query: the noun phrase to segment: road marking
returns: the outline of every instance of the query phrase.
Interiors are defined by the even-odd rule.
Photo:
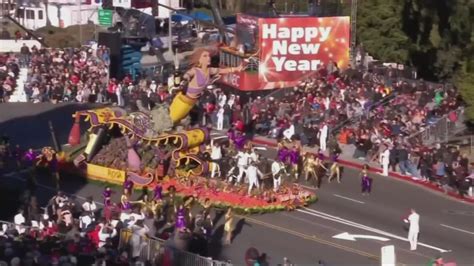
[[[474,211],[455,210],[446,210],[442,212],[454,215],[472,216],[474,216]]]
[[[362,251],[342,245],[326,240],[316,237],[318,236],[304,234],[299,232],[272,224],[246,216],[241,216],[246,220],[253,223],[282,232],[284,232],[304,239],[316,242],[327,245],[349,252],[375,260],[380,261],[380,257],[379,256]]]
[[[333,238],[339,239],[352,241],[356,241],[357,238],[366,239],[371,239],[385,242],[390,240],[391,239],[376,236],[368,235],[358,235],[350,234],[346,232],[339,234],[332,237]]]
[[[468,234],[474,235],[474,232],[472,232],[465,230],[454,227],[447,225],[443,224],[439,224],[442,226],[446,228],[447,228],[461,232]]]
[[[336,194],[333,194],[334,196],[340,198],[348,200],[354,202],[362,204],[364,204],[366,203],[358,200],[357,200],[347,197]]]
[[[335,216],[308,208],[304,207],[306,208],[301,209],[297,209],[296,211],[307,214],[313,216],[343,224],[374,233],[386,236],[392,238],[407,242],[409,242],[407,238],[403,237],[378,229],[361,224],[344,219],[340,217]],[[431,249],[435,250],[442,253],[451,252],[451,250],[446,250],[441,248],[426,244],[422,243],[418,243],[418,245]]]

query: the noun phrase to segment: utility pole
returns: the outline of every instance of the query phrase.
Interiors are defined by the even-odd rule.
[[[350,30],[351,36],[350,44],[351,60],[351,64],[352,68],[356,68],[356,61],[355,63],[356,55],[356,37],[357,17],[357,9],[358,7],[357,0],[352,0],[351,3],[351,32]]]
[[[223,43],[227,43],[226,32],[224,31],[225,25],[225,24],[220,13],[220,9],[216,1],[217,0],[209,0],[210,5],[212,13],[214,18],[214,22],[219,26],[219,32],[221,36],[221,40]]]
[[[83,35],[82,18],[82,0],[79,0],[79,33],[80,47],[82,46],[83,42]]]
[[[172,25],[172,16],[174,13],[174,11],[173,10],[169,10],[169,43],[169,52],[171,57],[173,54],[173,42]],[[171,0],[168,0],[168,6],[171,6]]]
[[[158,5],[158,1],[160,0],[152,0],[152,14],[154,18],[157,18],[159,14]]]

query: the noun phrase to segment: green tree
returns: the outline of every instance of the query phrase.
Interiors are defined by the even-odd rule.
[[[468,106],[468,118],[474,122],[474,0],[445,0],[441,1],[423,0],[404,0],[400,1],[392,0],[362,0],[359,5],[357,29],[358,42],[364,44],[365,49],[377,59],[387,62],[396,62],[411,65],[417,68],[419,76],[429,80],[440,81],[452,81],[459,88],[464,100]]]
[[[364,0],[359,2],[357,21],[357,39],[359,44],[363,44],[364,48],[373,56],[378,59],[388,62],[393,62],[404,63],[408,61],[408,49],[410,44],[407,35],[403,32],[401,27],[402,23],[401,19],[402,7],[397,0]]]

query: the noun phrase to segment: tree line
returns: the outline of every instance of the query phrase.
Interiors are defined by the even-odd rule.
[[[357,19],[357,44],[363,46],[366,51],[375,58],[384,62],[395,62],[416,68],[419,77],[426,80],[442,82],[451,82],[457,86],[467,106],[466,113],[469,120],[474,121],[474,0],[358,0]],[[221,0],[220,4],[222,9],[235,12],[262,12],[268,9],[268,0]],[[281,11],[289,11],[303,12],[307,10],[309,1],[299,0],[276,0],[275,5]],[[324,8],[335,8],[340,9],[342,15],[350,15],[351,0],[314,0]]]

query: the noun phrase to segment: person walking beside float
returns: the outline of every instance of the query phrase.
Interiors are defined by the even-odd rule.
[[[233,225],[234,215],[232,208],[228,208],[226,214],[225,213],[224,228],[225,235],[224,244],[226,245],[230,245],[232,240]]]
[[[277,159],[272,163],[271,168],[272,173],[273,181],[274,192],[277,192],[279,189],[281,185],[282,181],[282,177],[286,174],[286,170],[285,166],[282,162]]]
[[[369,167],[367,164],[365,164],[361,172],[361,188],[362,194],[363,196],[368,195],[371,193],[372,184],[372,180],[369,176],[368,173]]]

